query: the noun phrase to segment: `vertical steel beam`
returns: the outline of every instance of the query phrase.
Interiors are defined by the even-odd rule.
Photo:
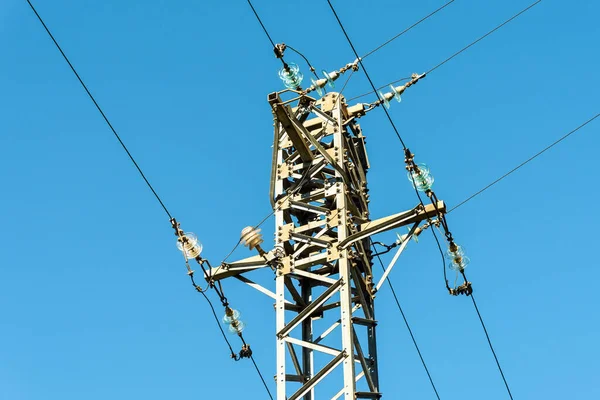
[[[346,352],[347,356],[343,362],[343,376],[344,400],[355,400],[355,387],[354,350],[352,320],[352,301],[351,278],[350,264],[348,258],[349,249],[344,249],[340,254],[338,261],[338,265],[340,277],[343,281],[343,285],[340,289],[340,311],[342,346],[342,351]],[[344,160],[346,152],[345,145],[345,139],[343,135],[343,121],[341,111],[341,101],[340,96],[336,96],[336,100],[332,114],[336,121],[334,136],[334,153],[335,161],[339,168],[343,170],[345,164]],[[338,242],[343,241],[348,235],[348,220],[347,193],[349,189],[346,185],[339,181],[336,184],[336,202],[338,217]],[[343,178],[336,167],[336,177]]]
[[[313,377],[314,373],[313,363],[314,361],[312,349],[305,347],[302,351],[302,362],[305,379],[309,379]],[[308,342],[313,342],[313,337],[312,318],[306,318],[302,323],[302,340]],[[301,293],[305,304],[310,304],[312,299],[312,287],[306,279],[301,285]],[[303,400],[314,400],[314,387],[304,395]]]
[[[273,175],[271,181],[271,195],[275,209],[276,223],[276,245],[283,246],[286,254],[277,272],[276,285],[277,380],[277,400],[331,398],[337,395],[320,390],[320,383],[331,377],[334,369],[342,368],[342,395],[344,400],[355,400],[358,396],[379,399],[376,362],[375,323],[372,319],[374,310],[370,258],[364,254],[366,241],[351,243],[342,249],[338,245],[358,230],[368,216],[364,162],[358,159],[356,154],[364,154],[364,149],[357,150],[356,146],[364,141],[359,129],[348,131],[344,124],[347,114],[344,98],[336,93],[330,93],[317,101],[306,119],[297,118],[297,110],[282,104],[279,94],[271,94],[268,99],[274,110],[275,134]],[[323,318],[334,323],[328,333],[328,346],[317,344],[324,338],[313,336],[313,318]],[[354,334],[353,312],[362,321],[356,329],[367,329],[367,334],[361,336]],[[357,382],[365,374],[370,385],[368,390],[357,392]],[[355,356],[355,342],[362,349],[368,349],[368,354],[360,353],[359,360]],[[335,282],[340,286],[334,294],[331,288],[322,290]],[[297,356],[292,345],[302,346]],[[299,313],[294,317],[287,317],[286,313]],[[360,339],[367,337],[367,342],[361,344]],[[326,366],[317,369],[316,365]]]
[[[274,127],[275,131],[274,140],[274,158],[277,164],[272,169],[271,185],[272,189],[271,198],[275,208],[275,220],[276,226],[282,226],[285,224],[283,212],[280,207],[280,201],[276,200],[284,193],[283,180],[278,178],[279,173],[278,168],[283,164],[283,152],[280,146],[283,133],[274,111]],[[276,337],[276,396],[277,400],[286,400],[286,343],[283,338]],[[277,273],[276,278],[276,301],[275,305],[276,315],[276,331],[278,332],[285,327],[285,275]],[[282,245],[281,237],[276,234],[275,241],[277,245]]]

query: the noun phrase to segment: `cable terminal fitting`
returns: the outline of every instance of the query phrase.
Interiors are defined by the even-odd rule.
[[[244,344],[242,347],[242,348],[239,353],[239,358],[251,358],[252,354],[252,351],[249,344]]]
[[[197,238],[195,234],[191,232],[184,232],[180,227],[180,222],[179,224],[174,217],[170,221],[177,237],[176,247],[183,253],[188,275],[193,276],[194,271],[191,268],[189,264],[189,259],[195,259],[200,265],[202,262],[200,255],[203,249],[201,242]]]
[[[473,292],[472,283],[467,281],[463,284],[453,289],[452,288],[448,288],[449,294],[454,296],[463,295],[470,296]]]
[[[334,81],[336,80],[343,74],[349,70],[358,71],[358,64],[360,59],[356,59],[354,62],[346,64],[345,66],[336,71],[328,72],[322,69],[322,74],[325,78],[317,79],[311,78],[312,85],[303,92],[303,94],[307,94],[313,91],[317,91],[317,92],[321,97],[324,93],[324,87],[327,85],[332,88],[335,88]]]
[[[415,189],[422,192],[426,192],[428,196],[431,191],[431,188],[434,182],[434,179],[430,172],[429,168],[424,164],[416,164],[414,161],[414,154],[410,152],[410,151],[407,147],[405,150],[405,158],[406,168],[408,172],[407,175],[408,180],[410,181]]]
[[[281,44],[276,44],[273,50],[275,54],[276,57],[281,59],[284,55],[284,53],[287,47],[285,43],[279,43]]]

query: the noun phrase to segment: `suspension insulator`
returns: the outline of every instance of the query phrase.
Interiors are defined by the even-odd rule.
[[[186,232],[178,238],[177,243],[177,248],[185,254],[188,259],[192,259],[197,257],[200,255],[203,248],[202,244],[199,242],[195,234],[190,232]]]
[[[422,192],[430,190],[434,182],[434,179],[430,172],[429,168],[424,164],[417,164],[416,168],[412,168],[407,174],[408,180],[412,183],[413,187]]]
[[[303,79],[303,75],[300,71],[298,65],[294,63],[289,63],[291,64],[287,64],[287,69],[285,66],[280,69],[278,74],[280,78],[283,82],[285,86],[289,89],[295,90],[299,88],[301,83]]]
[[[467,266],[471,260],[464,254],[464,248],[461,246],[459,246],[452,242],[450,245],[446,255],[447,258],[450,262],[449,268],[456,271],[460,272],[464,270]]]

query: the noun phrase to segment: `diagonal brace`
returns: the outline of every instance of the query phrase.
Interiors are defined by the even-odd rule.
[[[340,279],[327,289],[316,299],[305,308],[294,318],[279,332],[277,333],[277,337],[282,338],[286,336],[297,326],[305,319],[311,315],[316,309],[322,305],[339,290],[340,287],[344,284],[342,279]]]

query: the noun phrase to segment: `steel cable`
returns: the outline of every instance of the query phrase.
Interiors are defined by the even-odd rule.
[[[151,191],[169,218],[172,219],[172,216],[162,200],[148,180],[140,167],[126,146],[113,126],[96,100],[78,73],[69,59],[66,55],[57,41],[33,5],[30,0],[26,0],[29,5],[36,16],[59,51],[82,86],[91,100],[118,141]]]
[[[327,0],[327,2],[334,15],[350,46],[353,52],[358,60],[360,65],[372,88],[374,92],[377,90],[366,69],[357,51],[347,33],[337,13],[330,0]],[[406,149],[406,146],[387,109],[384,106],[383,109],[397,137],[401,143],[404,149]]]
[[[538,0],[516,14],[477,39],[461,49],[452,55],[428,70],[424,75],[428,75],[429,74],[474,45],[499,29],[510,22],[542,1],[543,0]],[[390,82],[378,88],[366,93],[353,97],[349,101],[374,93],[381,89],[394,84],[405,80],[409,80],[411,78],[403,78]]]
[[[389,276],[385,278],[389,286],[398,308],[404,321],[413,343],[423,366],[429,379],[431,385],[433,389],[438,400],[440,400],[440,397],[431,375],[419,347],[417,343],[414,335],[403,310],[398,299],[394,288]],[[376,256],[378,259],[382,269],[385,273],[385,268],[382,261],[381,257],[377,254]],[[370,238],[372,248],[374,248],[374,242]]]
[[[362,59],[364,59],[387,45],[412,29],[432,16],[438,12],[442,10],[455,1],[456,0],[451,0],[421,19],[399,33],[393,37],[377,47],[372,50],[363,56],[362,55]]]
[[[449,210],[448,213],[452,212],[496,184],[516,171],[536,158],[545,152],[561,142],[571,135],[579,130],[600,116],[600,113],[599,113],[563,136],[531,157],[526,160],[497,179],[478,191],[473,194]]]
[[[507,381],[504,374],[493,346],[491,340],[484,322],[473,295],[471,292],[470,296],[475,309],[478,316],[486,337],[488,343],[503,381],[508,393],[511,400],[513,399],[513,397]]]
[[[455,53],[426,72],[426,75],[432,72],[449,61],[477,43],[482,40],[513,20],[533,7],[541,2],[543,0],[538,0],[533,3],[496,27]]]

